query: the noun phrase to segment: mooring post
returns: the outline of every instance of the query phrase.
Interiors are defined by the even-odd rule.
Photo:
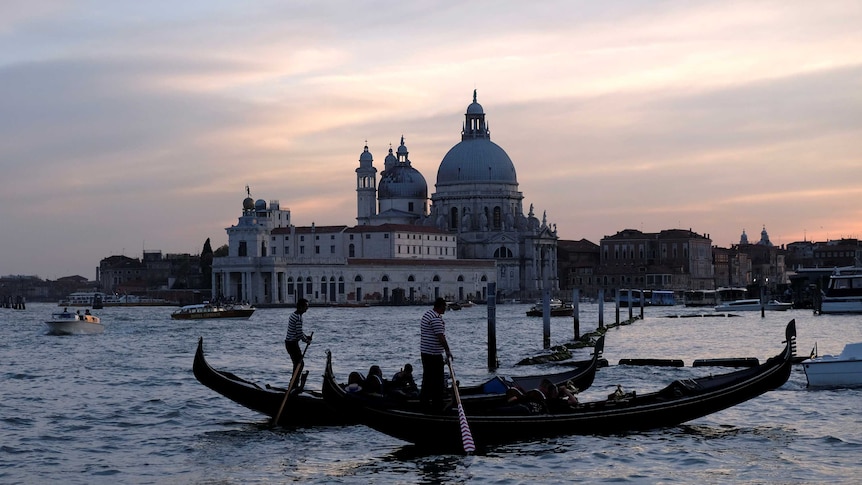
[[[487,285],[487,292],[488,346],[488,370],[493,373],[497,368],[498,363],[496,349],[496,283],[490,281]]]
[[[628,305],[628,321],[631,322],[633,318],[633,302],[634,304],[633,295],[633,291],[632,289],[628,289],[628,299],[627,297]],[[640,294],[643,294],[642,290]]]
[[[546,286],[543,290],[542,298],[543,316],[543,348],[546,349],[550,348],[550,325],[551,321],[550,312],[550,291]]]
[[[580,340],[579,321],[579,289],[573,289],[572,299],[573,311],[574,340]]]
[[[598,294],[598,328],[604,328],[604,289],[599,289]]]
[[[641,290],[640,301],[640,319],[643,320],[644,316],[645,296],[645,291]]]
[[[616,289],[615,292],[615,322],[617,326],[620,324],[620,297],[621,293],[620,289]]]

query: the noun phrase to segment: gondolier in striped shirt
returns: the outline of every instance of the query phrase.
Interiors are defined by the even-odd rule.
[[[420,400],[424,406],[438,407],[442,405],[445,391],[444,368],[444,353],[449,360],[452,356],[445,333],[445,324],[442,317],[447,307],[445,299],[437,298],[432,309],[428,310],[421,318],[420,333],[420,350],[423,369],[422,384],[420,392]]]
[[[297,301],[296,310],[290,314],[287,327],[287,331],[285,339],[285,346],[287,351],[290,356],[295,370],[300,361],[304,358],[299,345],[299,341],[307,342],[311,342],[311,336],[305,335],[303,331],[303,324],[302,315],[308,310],[308,301],[302,298]]]

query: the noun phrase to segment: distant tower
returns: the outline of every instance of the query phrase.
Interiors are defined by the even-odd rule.
[[[745,245],[749,244],[748,238],[746,233],[744,229],[740,238],[740,245]]]
[[[359,158],[360,166],[356,169],[357,179],[357,221],[358,225],[368,225],[372,217],[376,215],[377,200],[376,177],[377,170],[373,165],[373,156],[368,150],[367,142]]]

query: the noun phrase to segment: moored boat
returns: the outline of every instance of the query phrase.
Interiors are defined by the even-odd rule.
[[[550,316],[554,317],[559,316],[573,316],[574,314],[573,304],[564,302],[558,299],[551,299],[549,307]],[[540,300],[530,308],[526,313],[527,316],[540,317],[544,315],[543,304]]]
[[[846,345],[839,356],[827,355],[817,356],[804,360],[802,365],[805,372],[809,387],[855,387],[862,386],[862,343],[851,343]]]
[[[761,365],[729,373],[674,381],[660,391],[644,394],[619,390],[602,401],[588,402],[544,412],[532,412],[516,409],[507,405],[466,414],[473,440],[478,448],[500,443],[507,443],[540,437],[577,434],[607,434],[675,426],[742,403],[783,385],[790,376],[796,345],[796,327],[793,319],[785,329],[784,350]],[[438,413],[410,411],[391,406],[381,406],[346,393],[338,386],[329,366],[324,376],[323,392],[325,401],[334,407],[348,408],[356,413],[360,422],[383,433],[425,448],[454,451],[463,449],[462,421],[455,410],[445,410]]]
[[[744,299],[740,300],[730,301],[721,303],[715,307],[715,311],[760,311],[761,309],[771,311],[785,311],[793,307],[791,303],[780,302],[776,300],[772,300],[761,303],[761,300],[757,299]]]
[[[70,335],[93,334],[101,334],[104,330],[104,326],[101,322],[99,317],[92,315],[87,309],[83,315],[78,311],[74,312],[65,311],[52,313],[52,317],[44,322],[48,329],[48,333],[55,335]]]
[[[850,313],[862,313],[862,267],[856,266],[848,267],[836,268],[830,278],[828,286],[824,292],[821,299],[819,312],[823,314]]]
[[[183,306],[171,314],[171,318],[177,320],[221,319],[247,319],[254,313],[255,308],[249,305],[233,304],[203,303]]]

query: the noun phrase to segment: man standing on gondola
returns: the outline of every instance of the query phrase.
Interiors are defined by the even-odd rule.
[[[420,392],[420,400],[423,405],[438,409],[443,403],[445,389],[444,368],[445,361],[443,356],[444,352],[447,360],[452,357],[445,333],[445,324],[442,317],[447,307],[445,299],[437,298],[432,309],[428,310],[421,318],[420,329],[420,350],[423,369],[422,384]]]
[[[290,316],[288,322],[285,340],[285,347],[292,360],[294,371],[303,359],[303,352],[300,350],[299,341],[310,343],[312,337],[304,334],[302,316],[307,310],[309,305],[306,299],[302,298],[297,301],[296,309]]]

